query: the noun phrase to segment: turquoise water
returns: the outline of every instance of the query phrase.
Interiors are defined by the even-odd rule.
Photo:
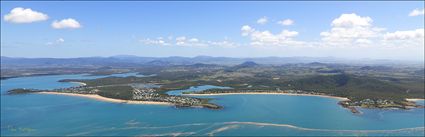
[[[182,95],[184,91],[185,92],[196,92],[205,90],[210,89],[230,89],[230,87],[225,87],[210,85],[204,85],[202,86],[198,86],[190,87],[189,89],[181,90],[176,90],[168,91],[167,94],[172,95]]]
[[[126,77],[130,76],[141,77],[154,76],[156,75],[143,75],[136,72],[132,72],[128,73],[121,73],[117,74],[103,75],[99,77],[107,77],[111,76],[118,77]]]
[[[405,135],[424,136],[424,109],[399,110],[395,109],[360,109],[364,114],[356,115],[336,104],[339,100],[328,98],[305,96],[263,95],[239,95],[205,96],[203,97],[213,98],[213,102],[224,106],[224,110],[213,110],[198,108],[176,108],[171,106],[126,104],[103,102],[85,98],[56,95],[33,94],[19,95],[3,95],[6,91],[15,88],[26,88],[49,89],[64,87],[77,86],[72,83],[61,83],[56,80],[65,79],[98,78],[103,76],[65,75],[58,75],[54,76],[45,76],[14,78],[1,81],[1,135],[128,135],[132,136],[141,135],[392,135],[396,136]],[[215,87],[206,85],[191,88],[192,92]],[[169,92],[177,94],[183,91]]]

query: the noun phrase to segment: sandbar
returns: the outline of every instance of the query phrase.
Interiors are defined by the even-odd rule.
[[[415,98],[406,98],[407,101],[413,101],[413,102],[417,101],[421,101],[425,100],[425,99]]]
[[[69,93],[51,92],[38,92],[36,93],[42,94],[46,94],[61,95],[72,96],[88,98],[97,100],[101,101],[117,103],[134,104],[145,104],[162,105],[173,105],[172,103],[164,102],[146,101],[127,100],[120,99],[116,99],[104,97],[96,94],[85,94]]]

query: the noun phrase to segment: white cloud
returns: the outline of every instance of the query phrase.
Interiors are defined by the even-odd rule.
[[[258,25],[259,24],[266,24],[268,22],[268,18],[267,17],[263,17],[257,20]]]
[[[333,20],[331,25],[334,27],[364,27],[371,26],[371,23],[374,21],[369,17],[362,17],[355,14],[356,13],[353,13],[349,14],[343,14],[338,18]]]
[[[43,21],[48,19],[48,17],[47,15],[37,11],[33,11],[33,10],[29,8],[25,9],[21,7],[17,7],[13,9],[9,13],[4,16],[4,20],[8,22],[17,23],[30,23],[39,21]]]
[[[408,16],[417,16],[424,15],[424,11],[425,13],[424,9],[420,10],[421,9],[414,9],[414,10],[410,12]]]
[[[383,39],[381,42],[382,46],[388,47],[391,48],[411,48],[409,49],[415,48],[419,48],[418,51],[422,51],[422,55],[423,53],[423,48],[425,47],[424,42],[424,29],[422,28],[419,29],[402,31],[388,32],[383,35]]]
[[[65,42],[66,41],[62,38],[60,38],[55,41],[51,42],[47,42],[46,45],[57,45]]]
[[[276,23],[286,26],[295,24],[294,23],[294,21],[290,19],[284,19],[286,20],[279,21]]]
[[[424,39],[424,29],[422,28],[423,29],[419,29],[407,31],[398,31],[390,33],[387,32],[384,36],[384,39],[387,40],[401,40],[418,39]]]
[[[246,43],[236,43],[226,39],[221,41],[210,41],[197,38],[184,36],[167,38],[165,39],[159,38],[151,40],[144,44],[157,45],[164,45],[186,47],[233,47],[254,48],[255,52],[262,53],[260,52],[276,53],[273,55],[316,56],[359,57],[393,58],[412,58],[423,57],[424,39],[423,28],[414,30],[387,32],[386,29],[375,26],[371,17],[365,16],[361,16],[353,13],[351,14],[343,14],[329,22],[330,28],[320,33],[319,40],[305,41],[301,41],[297,39],[299,32],[295,30],[290,30],[284,29],[277,32],[273,30],[263,30],[255,28],[250,25],[243,25],[240,29],[242,36],[250,40]]]
[[[398,49],[402,48],[406,48],[413,49],[418,48],[419,50],[424,48],[424,29],[422,28],[413,30],[409,30],[390,32],[386,32],[384,28],[375,27],[373,24],[373,20],[369,17],[365,17],[359,16],[355,14],[342,14],[340,17],[333,20],[331,24],[332,28],[328,31],[321,32],[320,35],[322,37],[320,42],[315,44],[326,47],[347,48],[357,48],[366,47],[371,48],[373,47],[377,50]]]
[[[159,45],[162,46],[167,46],[171,44],[167,42],[166,41],[166,40],[161,37],[159,37],[155,39],[148,39],[150,38],[140,40],[140,42],[141,42],[146,45],[153,46]]]
[[[242,26],[241,30],[242,32],[242,36],[246,36],[250,38],[251,41],[250,44],[256,46],[278,46],[297,45],[304,43],[302,42],[293,40],[293,38],[297,36],[299,33],[295,31],[284,30],[277,34],[274,34],[267,30],[263,31],[259,31],[254,29],[247,25],[243,26]]]
[[[176,37],[175,45],[178,46],[195,47],[205,47],[209,46],[209,43],[205,41],[202,41],[196,38],[188,38],[184,36],[179,36],[181,37]]]
[[[420,47],[424,48],[424,29],[422,28],[419,29],[403,31],[387,32],[387,33],[383,35],[383,40],[381,41],[384,46],[399,47]]]
[[[250,34],[250,33],[254,31],[254,29],[247,25],[243,25],[245,26],[242,26],[241,30],[242,34],[241,32],[242,36],[246,36]]]
[[[52,22],[51,26],[56,29],[65,29],[67,28],[72,29],[76,29],[81,27],[80,23],[74,19],[70,18],[66,19],[64,19],[59,21],[55,20],[56,21]]]
[[[228,40],[225,40],[221,41],[210,41],[206,42],[209,44],[207,45],[214,46],[223,47],[227,48],[231,48],[238,47],[239,45],[239,44],[232,42]]]
[[[321,32],[320,35],[322,40],[322,44],[332,46],[351,46],[357,43],[372,43],[372,39],[377,38],[384,29],[383,28],[373,27],[372,22],[374,21],[369,17],[362,17],[353,13],[351,14],[343,14],[339,17],[333,20],[331,24],[332,28],[328,31]]]
[[[178,46],[183,45],[184,45],[188,42],[186,42],[186,37],[184,36],[179,36],[181,37],[177,37],[176,40],[176,45],[180,45]]]
[[[162,37],[159,37],[155,39],[148,39],[150,38],[140,40],[144,45],[151,46],[172,46],[191,47],[206,47],[210,46],[219,47],[235,47],[239,45],[226,39],[222,41],[209,41],[201,40],[197,38],[189,38],[185,36],[181,36],[179,37],[174,38],[176,39],[172,39],[172,37],[168,37],[167,39],[163,39]]]

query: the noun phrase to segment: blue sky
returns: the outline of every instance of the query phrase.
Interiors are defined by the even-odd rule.
[[[1,1],[1,56],[24,57],[76,57],[126,55],[149,56],[159,57],[168,56],[196,56],[200,55],[217,56],[243,57],[288,56],[305,56],[316,57],[331,56],[345,58],[367,58],[386,59],[423,60],[424,56],[423,32],[424,24],[423,14],[424,2],[244,2],[240,1],[236,2],[102,2],[98,1],[88,2],[7,2]],[[27,9],[46,16],[28,16],[17,13],[12,16],[12,10],[20,6],[22,11]],[[286,25],[278,24],[285,19],[293,22]],[[262,23],[256,22],[265,17],[267,21]],[[66,19],[71,19],[76,22],[67,22]],[[59,26],[52,26],[55,21]],[[413,10],[417,10],[416,14],[412,14]]]

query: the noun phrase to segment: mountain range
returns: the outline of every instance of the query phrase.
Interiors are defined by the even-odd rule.
[[[380,65],[409,64],[423,66],[423,62],[406,61],[388,60],[383,60],[361,59],[356,60],[350,59],[345,59],[330,57],[269,57],[247,58],[221,57],[202,56],[190,57],[181,57],[177,56],[165,57],[144,57],[128,55],[117,55],[119,56],[103,57],[89,57],[67,58],[29,58],[11,57],[1,56],[1,68],[29,68],[34,67],[38,68],[61,67],[92,67],[117,66],[122,67],[147,66],[157,66],[180,65],[191,65],[199,63],[206,64],[235,65],[247,62],[254,62],[260,64],[278,65],[296,63],[333,63],[356,64],[369,65],[373,64]]]

